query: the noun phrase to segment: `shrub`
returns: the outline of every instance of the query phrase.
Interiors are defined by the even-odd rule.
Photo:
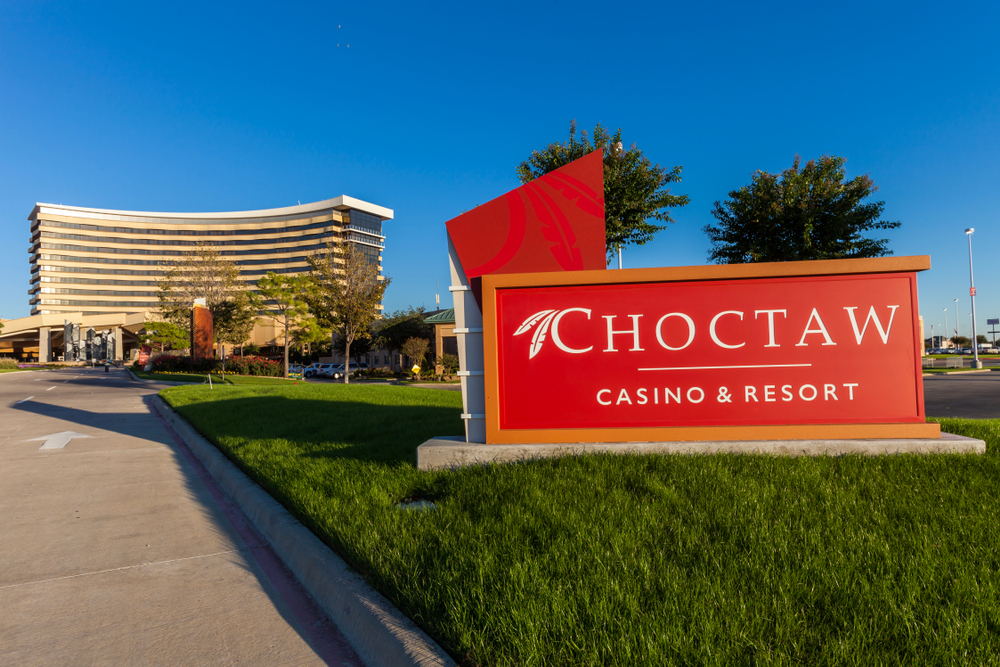
[[[152,372],[175,373],[189,372],[194,373],[219,373],[223,367],[222,361],[218,359],[201,359],[195,360],[188,356],[161,354],[152,359]],[[233,356],[226,359],[225,371],[232,374],[275,377],[283,377],[283,363],[263,357],[249,356]]]
[[[227,359],[226,368],[227,372],[236,374],[245,375],[276,377],[283,377],[283,363],[263,357],[253,356],[235,356]]]
[[[199,359],[195,360],[188,356],[163,354],[155,357],[152,361],[152,372],[173,373],[191,372],[198,373],[205,373],[217,371],[221,368],[221,361],[214,359]]]
[[[166,354],[161,354],[153,357],[151,361],[153,372],[188,372],[192,371],[191,362],[190,357]]]
[[[0,368],[5,370],[10,369],[15,369],[19,368],[17,361],[15,359],[7,358],[0,358]]]
[[[379,379],[392,378],[396,377],[397,373],[387,368],[377,368],[373,369],[357,371],[354,375],[360,378],[366,378]]]
[[[456,355],[445,353],[440,357],[440,365],[442,366],[444,375],[455,375],[458,371],[460,367],[459,357]]]

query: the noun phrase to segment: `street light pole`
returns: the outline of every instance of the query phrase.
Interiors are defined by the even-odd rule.
[[[615,147],[615,154],[619,161],[623,159],[624,155],[623,143],[620,140]],[[618,269],[622,269],[622,244],[619,244],[617,248],[618,262]]]
[[[972,320],[972,343],[974,355],[974,367],[978,369],[982,367],[982,363],[979,359],[975,317],[975,298],[976,292],[974,284],[972,250],[972,235],[974,232],[974,228],[969,228],[964,231],[968,237],[969,249],[970,271],[970,294],[972,310],[971,316]]]
[[[953,300],[955,304],[956,313],[955,317],[956,329],[955,328],[956,333],[956,337],[960,337],[960,318],[958,312],[958,300],[957,298]]]
[[[948,329],[947,324],[947,308],[943,309],[945,319],[945,323],[944,334],[946,337]],[[942,343],[942,347],[947,347],[945,346],[944,345],[944,338],[943,336]]]

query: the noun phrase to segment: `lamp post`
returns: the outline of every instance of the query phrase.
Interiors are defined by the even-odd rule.
[[[615,146],[616,156],[620,161],[624,155],[623,147],[623,143],[619,141]],[[622,269],[622,245],[618,245],[617,249],[618,259],[618,269]]]
[[[944,334],[946,337],[948,329],[947,324],[947,308],[943,309],[945,319],[945,323]],[[944,344],[944,337],[942,337],[942,347],[946,347]]]
[[[960,326],[957,302],[958,304],[958,298],[954,299],[956,313],[955,318],[956,330],[955,328],[956,333],[956,337],[960,337]]]
[[[979,359],[975,317],[975,298],[976,292],[974,284],[972,250],[972,235],[974,232],[974,228],[966,228],[965,232],[968,238],[969,248],[970,272],[970,293],[972,312],[970,315],[972,319],[972,342],[974,357],[974,368],[982,368],[982,363]]]

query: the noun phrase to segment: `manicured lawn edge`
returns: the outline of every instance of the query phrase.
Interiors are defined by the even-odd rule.
[[[161,396],[154,398],[155,409],[166,419],[221,486],[237,503],[300,582],[345,635],[369,667],[384,665],[396,667],[412,666],[429,667],[455,665],[454,660],[425,633],[365,581],[313,533],[191,425],[173,410]]]
[[[207,384],[209,374],[189,373],[157,373],[142,371],[134,371],[128,369],[130,373],[136,380],[143,381],[171,382],[191,384]],[[221,385],[270,384],[282,384],[290,382],[300,382],[300,380],[289,378],[257,376],[246,376],[228,373],[223,376],[216,373],[211,373],[212,382]]]

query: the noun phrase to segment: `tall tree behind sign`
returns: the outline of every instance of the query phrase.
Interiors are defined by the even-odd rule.
[[[729,200],[715,203],[712,214],[718,221],[718,226],[707,225],[704,229],[713,246],[708,259],[719,264],[875,257],[889,255],[888,240],[867,238],[863,235],[871,231],[899,228],[900,223],[879,220],[884,208],[884,201],[862,203],[878,190],[867,173],[845,182],[844,157],[824,156],[800,166],[801,158],[796,156],[792,167],[777,175],[760,170],[753,174],[751,183],[729,193]]]
[[[533,151],[530,157],[519,165],[516,171],[521,182],[526,184],[597,150],[601,152],[603,163],[607,251],[611,253],[627,245],[643,245],[673,221],[669,209],[683,206],[689,203],[689,196],[671,194],[668,184],[681,181],[682,166],[676,166],[670,169],[652,163],[635,144],[625,148],[622,142],[622,132],[620,128],[612,135],[599,124],[594,128],[592,144],[585,129],[576,138],[576,122],[570,122],[569,140],[564,143],[551,143],[540,151]]]

